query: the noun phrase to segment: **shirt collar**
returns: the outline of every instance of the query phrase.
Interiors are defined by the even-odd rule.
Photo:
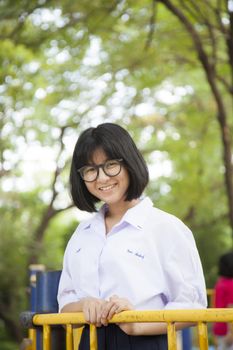
[[[149,197],[144,197],[146,198],[142,198],[138,204],[128,210],[123,217],[122,220],[127,222],[131,225],[139,229],[142,229],[146,220],[148,211],[153,205],[153,204]]]
[[[103,205],[102,205],[100,209],[99,209],[97,213],[93,214],[93,216],[84,223],[83,229],[88,229],[92,227],[96,227],[96,226],[104,224],[104,221],[105,213],[107,209],[107,205],[105,204]]]
[[[147,214],[149,210],[153,205],[153,204],[149,197],[146,197],[141,199],[139,203],[133,207],[127,210],[127,211],[122,218],[119,224],[126,222],[131,225],[138,229],[142,229],[144,224],[146,220]],[[89,222],[89,219],[84,226],[84,229],[89,229],[93,224],[93,228],[94,227],[98,224],[104,223],[104,219],[105,213],[107,209],[107,205],[105,203],[100,209]]]

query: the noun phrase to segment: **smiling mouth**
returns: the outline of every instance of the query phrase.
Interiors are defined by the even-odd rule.
[[[108,191],[112,189],[116,186],[116,184],[112,184],[114,185],[111,185],[100,187],[99,188],[100,191]]]

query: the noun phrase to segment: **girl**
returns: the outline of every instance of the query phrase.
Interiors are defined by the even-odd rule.
[[[105,123],[93,128],[89,128],[81,134],[74,149],[70,177],[71,193],[73,201],[77,208],[90,212],[97,212],[92,218],[80,224],[68,243],[64,257],[64,264],[59,286],[58,297],[60,312],[83,312],[86,322],[97,325],[98,346],[99,350],[149,350],[156,349],[163,350],[167,349],[166,323],[153,323],[107,324],[113,315],[124,310],[144,310],[198,308],[206,307],[206,291],[201,263],[191,231],[177,218],[154,207],[150,198],[141,196],[148,182],[148,170],[144,160],[128,132],[117,124]],[[89,326],[85,326],[79,348],[81,350],[89,350]],[[101,201],[103,206],[97,211],[96,204]]]

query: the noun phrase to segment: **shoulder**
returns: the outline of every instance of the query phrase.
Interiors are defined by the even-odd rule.
[[[192,233],[190,229],[184,224],[182,220],[175,216],[169,213],[155,207],[151,207],[147,215],[145,222],[145,228],[146,232],[150,232],[150,235],[155,242],[157,246],[166,251],[170,250],[179,249],[183,249],[182,247],[196,248],[196,244]]]
[[[178,231],[181,232],[191,233],[191,230],[185,225],[183,221],[174,215],[170,213],[164,211],[155,207],[152,207],[151,210],[150,216],[151,220],[150,223],[156,227],[160,227],[161,228],[166,232]]]
[[[96,218],[97,214],[96,213],[91,216],[91,217],[80,222],[71,236],[68,242],[67,247],[79,238],[84,233],[85,233],[88,228],[89,228]]]

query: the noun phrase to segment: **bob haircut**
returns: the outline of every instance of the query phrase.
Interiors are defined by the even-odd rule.
[[[111,123],[104,123],[99,125],[95,128],[91,127],[85,130],[78,139],[74,149],[71,166],[70,177],[70,191],[74,203],[77,208],[84,211],[93,212],[97,211],[95,204],[101,200],[94,196],[88,191],[84,181],[79,174],[78,169],[86,165],[91,164],[94,152],[98,149],[102,149],[106,154],[109,159],[123,159],[123,165],[128,172],[129,176],[130,184],[127,191],[125,200],[128,201],[139,198],[147,184],[149,179],[148,169],[145,161],[128,132],[119,125]]]
[[[233,251],[231,251],[221,256],[219,260],[219,275],[225,277],[229,278],[233,278]]]

